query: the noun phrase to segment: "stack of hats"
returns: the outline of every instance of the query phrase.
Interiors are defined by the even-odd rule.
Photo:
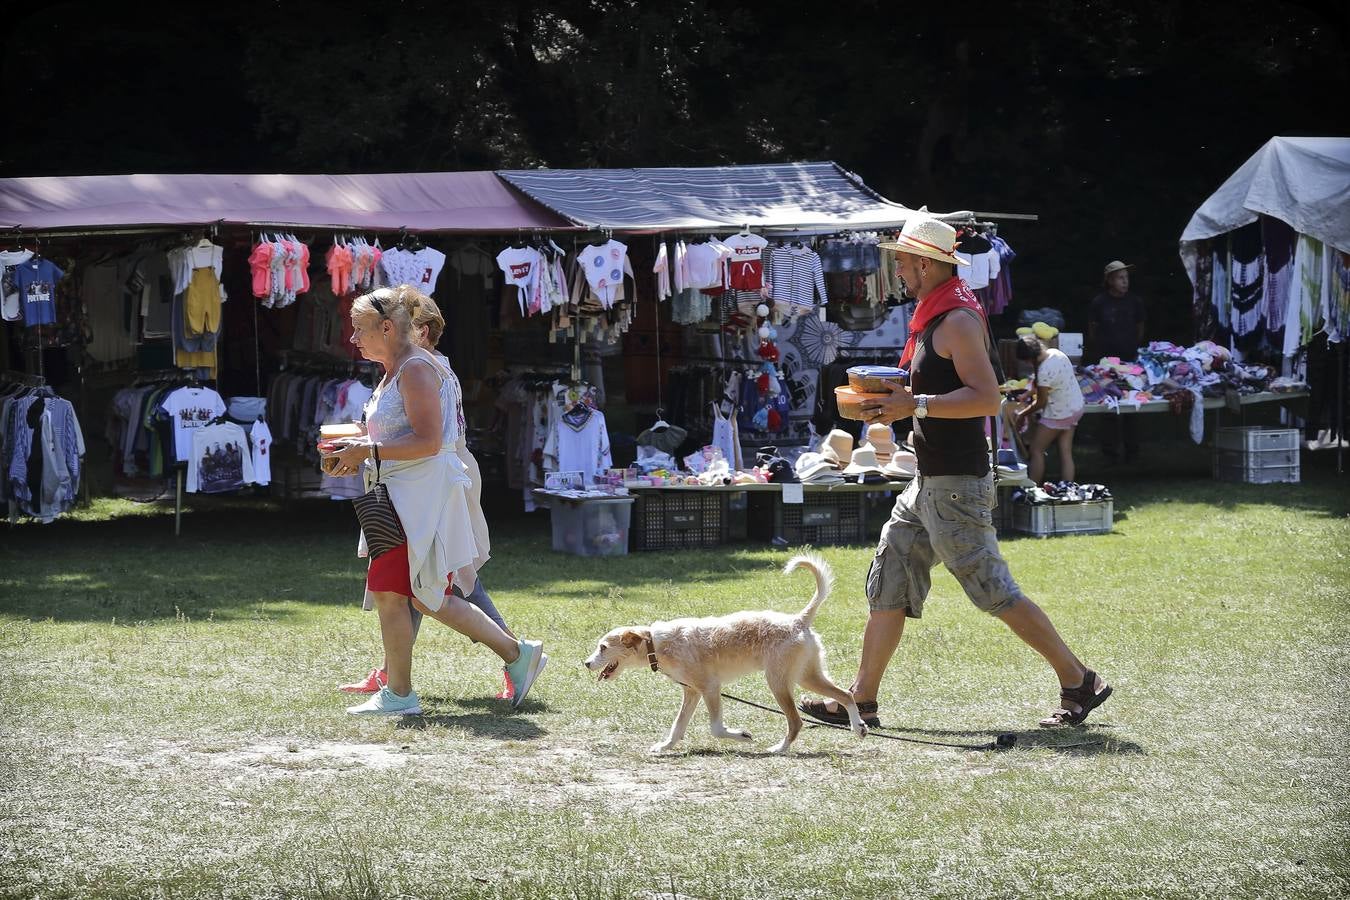
[[[850,481],[854,477],[861,483],[883,483],[888,480],[882,468],[879,464],[875,450],[867,444],[863,444],[852,452],[849,465],[843,470],[843,475]]]
[[[886,480],[905,480],[915,477],[917,460],[912,451],[896,443],[890,425],[875,423],[868,427],[867,442],[862,446],[871,448],[880,467],[880,471]]]
[[[828,433],[822,441],[819,451],[823,458],[836,468],[842,470],[846,464],[844,460],[850,460],[854,447],[854,439],[849,433],[840,429],[834,429]]]
[[[804,484],[827,485],[842,484],[845,480],[831,461],[821,453],[808,452],[802,454],[797,460],[795,468],[797,478]]]

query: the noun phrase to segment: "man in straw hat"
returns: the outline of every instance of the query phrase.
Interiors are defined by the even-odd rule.
[[[868,423],[888,423],[913,416],[918,475],[897,500],[865,580],[869,611],[858,674],[850,688],[868,725],[879,725],[876,700],[881,679],[902,637],[906,617],[920,618],[930,586],[930,569],[941,560],[977,607],[998,617],[1051,664],[1061,684],[1060,706],[1040,722],[1044,726],[1078,725],[1113,691],[1068,648],[1045,613],[1016,585],[998,548],[992,521],[994,489],[983,419],[998,414],[1000,401],[982,308],[968,286],[955,275],[955,267],[966,262],[955,254],[955,229],[927,215],[908,220],[897,240],[880,246],[897,253],[898,274],[918,301],[900,366],[910,368],[910,387],[891,387],[890,398],[863,403]],[[825,722],[847,722],[847,712],[831,701],[810,698],[801,703],[802,711]]]

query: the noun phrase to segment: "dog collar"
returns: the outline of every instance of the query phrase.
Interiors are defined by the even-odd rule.
[[[650,636],[646,640],[647,655],[651,670],[654,672],[659,672],[654,645]]]

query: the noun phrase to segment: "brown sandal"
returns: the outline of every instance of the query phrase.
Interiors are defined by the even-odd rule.
[[[1039,722],[1040,727],[1051,727],[1074,726],[1082,724],[1092,710],[1101,705],[1113,692],[1112,687],[1104,683],[1100,691],[1096,691],[1097,673],[1091,670],[1086,670],[1082,684],[1074,688],[1061,688],[1060,700],[1061,706]],[[1079,708],[1075,711],[1068,708],[1069,703]]]
[[[826,700],[817,698],[801,701],[797,708],[803,713],[822,722],[830,724],[849,726],[850,722],[847,709],[840,705],[834,712],[828,709]],[[863,722],[868,728],[880,728],[880,721],[877,715],[878,705],[876,701],[861,701],[856,703]]]

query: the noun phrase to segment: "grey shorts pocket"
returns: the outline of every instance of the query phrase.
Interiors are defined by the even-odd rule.
[[[884,557],[888,551],[887,545],[882,544],[876,552],[867,574],[865,584],[865,592],[866,598],[871,604],[880,599],[883,582]]]

